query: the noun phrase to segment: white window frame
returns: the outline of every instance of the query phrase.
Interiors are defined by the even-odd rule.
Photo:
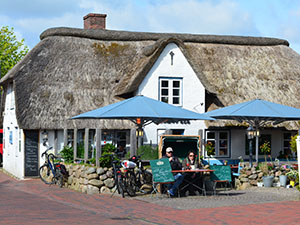
[[[219,158],[223,158],[230,157],[230,131],[228,130],[206,130],[205,133],[206,142],[204,143],[208,143],[210,141],[214,141],[215,143],[215,155],[211,155],[214,157]],[[220,148],[220,141],[222,141],[223,140],[227,140],[227,154],[225,155],[220,155],[219,153],[222,148],[221,146]],[[208,138],[208,133],[209,133],[211,132],[215,133],[215,137],[214,139]],[[223,133],[227,133],[227,139],[221,139],[220,137],[220,133]],[[206,150],[205,152],[205,156],[208,157]]]
[[[159,77],[159,101],[165,102],[176,106],[182,106],[183,104],[183,79],[179,77]],[[168,87],[163,87],[162,83],[163,81],[167,81],[168,83]],[[174,81],[178,81],[179,83],[179,87],[174,87],[173,84]],[[162,91],[163,89],[167,89],[169,94],[163,95]],[[179,90],[178,96],[175,95],[174,97],[173,92],[175,90]],[[173,98],[175,98],[178,97],[179,99],[178,103],[174,103],[173,100]],[[168,101],[163,101],[164,96],[168,98]]]
[[[284,155],[286,154],[285,151],[285,149],[290,149],[290,145],[289,147],[285,147],[284,144],[285,140],[286,141],[290,142],[291,140],[291,138],[286,139],[284,138],[285,134],[290,134],[292,136],[296,135],[298,133],[295,131],[291,131],[289,132],[283,132],[282,135],[282,141],[283,139],[282,144],[282,151]],[[292,151],[290,152],[293,154],[294,154]]]

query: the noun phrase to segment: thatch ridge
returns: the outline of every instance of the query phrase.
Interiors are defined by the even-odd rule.
[[[141,32],[121,31],[102,29],[92,30],[94,29],[84,29],[61,27],[56,28],[51,28],[46,30],[40,35],[40,39],[42,40],[47,37],[54,36],[67,36],[84,38],[100,40],[119,41],[145,41],[149,40],[156,41],[160,39],[164,39],[173,38],[182,40],[184,42],[208,43],[221,44],[246,45],[267,46],[280,45],[284,45],[289,46],[289,42],[286,40],[276,38],[260,37],[243,36],[221,35],[206,35],[192,34],[170,33],[161,33]]]

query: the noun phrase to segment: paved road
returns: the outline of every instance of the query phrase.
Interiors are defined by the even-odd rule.
[[[300,205],[299,196],[295,196],[295,201],[281,201],[246,205],[222,206],[217,205],[213,208],[206,208],[182,207],[186,209],[178,209],[173,205],[178,204],[189,205],[185,202],[190,198],[174,199],[167,199],[163,205],[162,200],[151,199],[146,197],[130,198],[123,199],[117,196],[111,197],[108,195],[89,195],[75,192],[65,188],[62,189],[55,186],[49,186],[44,184],[38,179],[18,181],[0,172],[0,224],[105,224],[201,224],[290,224],[299,224],[300,218]],[[204,202],[213,197],[201,197],[197,200]],[[215,202],[221,201],[218,198]]]

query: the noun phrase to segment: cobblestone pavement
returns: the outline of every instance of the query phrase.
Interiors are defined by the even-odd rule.
[[[274,187],[270,188],[253,188],[242,191],[232,190],[225,193],[221,192],[216,196],[211,195],[203,196],[193,196],[178,198],[168,198],[165,196],[159,197],[143,196],[137,196],[138,199],[153,203],[164,206],[169,206],[175,209],[190,209],[207,208],[211,208],[229,206],[245,205],[254,204],[275,202],[300,200],[300,192],[295,188],[279,188]]]
[[[182,198],[162,199],[158,199],[147,196],[123,199],[118,196],[102,195],[89,195],[77,192],[68,189],[43,184],[39,179],[23,180],[22,181],[13,179],[0,171],[0,224],[8,225],[15,224],[123,224],[236,224],[299,224],[300,218],[300,204],[298,192],[288,191],[284,193],[279,189],[272,189],[272,194],[267,190],[251,190],[239,193],[232,192],[231,196],[209,196],[205,197],[199,196]]]

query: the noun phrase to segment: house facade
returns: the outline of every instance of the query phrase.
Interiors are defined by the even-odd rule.
[[[38,167],[45,161],[40,156],[47,148],[44,144],[54,147],[54,152],[58,153],[65,145],[72,145],[75,149],[75,158],[86,160],[95,156],[93,149],[107,143],[113,143],[119,148],[131,148],[136,144],[134,124],[128,121],[112,120],[69,120],[73,116],[137,95],[142,95],[200,113],[257,98],[300,108],[298,84],[300,80],[300,55],[293,51],[286,40],[271,38],[159,33],[149,33],[105,30],[106,15],[90,14],[84,18],[85,29],[69,28],[51,28],[41,34],[41,40],[0,82],[3,88],[2,104],[4,139],[4,169],[20,178],[36,176]],[[240,156],[247,160],[249,154],[246,133],[246,126],[233,121],[192,121],[188,123],[175,123],[151,124],[145,127],[143,139],[145,144],[157,145],[161,134],[201,135],[204,143],[209,141],[215,145],[215,159],[236,159]],[[261,131],[261,142],[267,140],[271,142],[272,157],[290,153],[289,146],[290,137],[298,131],[298,124],[292,121],[273,128],[267,127]],[[204,148],[201,153],[206,157]]]

